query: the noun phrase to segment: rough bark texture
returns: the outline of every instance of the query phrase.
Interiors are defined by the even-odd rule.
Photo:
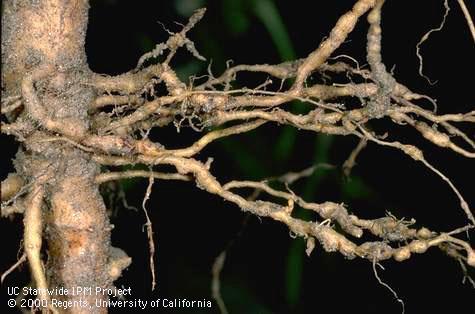
[[[33,121],[45,128],[32,127],[25,137],[15,162],[17,172],[28,181],[44,177],[45,196],[42,206],[45,236],[47,240],[47,278],[49,287],[97,287],[108,288],[113,282],[108,274],[108,258],[110,242],[110,227],[104,204],[94,180],[99,168],[87,155],[75,148],[68,147],[59,142],[42,142],[42,136],[66,124],[69,135],[78,138],[83,137],[89,126],[87,108],[94,95],[94,91],[84,83],[92,73],[88,68],[84,47],[88,10],[88,0],[47,0],[43,1],[7,1],[3,2],[2,27],[2,86],[4,97],[20,95],[28,99],[25,105],[29,110],[16,120]],[[67,311],[77,313],[106,312],[105,308],[87,308],[73,307]],[[96,294],[68,296],[68,300],[86,299],[91,305],[95,305]],[[55,123],[49,125],[43,117],[47,117]],[[106,295],[97,297],[106,300]]]
[[[403,138],[400,143],[396,132],[388,139],[373,132],[372,121],[383,118],[391,125],[411,127],[432,144],[468,158],[475,158],[475,144],[468,134],[454,126],[458,122],[475,123],[475,111],[440,115],[414,103],[428,100],[435,104],[430,97],[413,92],[386,70],[381,53],[381,11],[384,0],[358,0],[336,23],[329,36],[306,58],[273,65],[231,65],[217,78],[210,72],[191,84],[181,80],[170,63],[178,50],[184,48],[198,59],[204,60],[187,34],[204,15],[205,9],[197,9],[180,32],[170,34],[169,39],[141,57],[135,69],[114,77],[94,74],[88,67],[84,49],[88,5],[86,0],[11,0],[4,3],[2,15],[2,74],[3,104],[9,104],[2,112],[11,123],[2,123],[2,133],[14,136],[22,144],[15,161],[16,173],[1,183],[8,193],[2,195],[2,216],[24,213],[24,250],[36,288],[65,288],[72,292],[74,287],[92,288],[91,294],[69,294],[64,297],[53,294],[55,298],[74,302],[66,309],[52,306],[49,310],[76,313],[102,313],[107,311],[102,302],[107,300],[107,293],[96,294],[97,289],[109,288],[130,263],[130,258],[110,245],[110,229],[106,209],[98,190],[98,183],[140,176],[149,177],[149,184],[142,205],[146,218],[152,277],[152,291],[155,286],[153,228],[145,207],[154,179],[193,181],[198,188],[235,204],[244,211],[285,224],[293,234],[307,240],[307,255],[318,241],[326,252],[338,252],[349,259],[364,258],[372,263],[376,275],[376,264],[389,258],[401,262],[436,246],[458,261],[466,274],[466,265],[475,267],[475,253],[469,241],[454,237],[474,228],[475,220],[472,209],[451,180],[429,162],[422,149]],[[223,185],[213,173],[211,156],[205,163],[202,153],[206,146],[219,139],[255,130],[266,123],[292,126],[298,129],[324,134],[357,137],[362,143],[370,142],[397,150],[425,167],[445,182],[460,202],[460,207],[471,223],[448,232],[437,232],[415,224],[415,220],[400,219],[387,212],[382,218],[366,219],[339,202],[314,203],[306,201],[290,189],[291,182],[312,174],[316,166],[303,171],[261,181],[231,181]],[[332,62],[329,58],[346,39],[358,22],[368,12],[367,61],[370,68],[362,68],[340,61]],[[186,126],[198,132],[216,126],[188,147],[170,149],[148,138],[151,129],[173,124],[178,130]],[[276,91],[268,78],[264,84],[249,88],[237,81],[237,73],[243,71],[272,77],[282,83]],[[305,114],[295,114],[284,107],[294,99],[305,103],[308,108]],[[140,164],[149,167],[149,171],[117,171],[117,166]],[[293,211],[296,207],[317,215],[315,220],[305,220]],[[346,164],[348,174],[362,147],[358,146]],[[248,198],[236,190],[253,189],[257,192]],[[287,188],[279,190],[268,183],[277,180]],[[173,168],[170,173],[156,172],[153,167]],[[347,84],[335,83],[344,73],[348,79]],[[360,104],[346,103],[348,97],[358,99]],[[330,84],[318,84],[317,75]],[[155,57],[159,64],[148,64]],[[295,79],[286,87],[285,80]],[[259,193],[270,196],[261,199]],[[40,296],[45,302],[49,296]]]

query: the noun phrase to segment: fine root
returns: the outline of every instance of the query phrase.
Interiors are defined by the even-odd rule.
[[[156,288],[154,231],[146,207],[155,180],[174,180],[191,182],[201,189],[235,205],[243,211],[284,224],[292,234],[306,239],[308,256],[318,242],[326,252],[337,252],[347,258],[363,258],[372,262],[374,273],[379,283],[389,289],[404,308],[404,304],[393,290],[379,278],[376,269],[379,262],[389,259],[404,261],[433,247],[439,248],[458,261],[466,274],[466,265],[475,267],[475,253],[470,243],[459,238],[462,231],[472,231],[475,219],[469,205],[452,181],[428,161],[419,147],[398,140],[396,132],[388,131],[394,141],[370,132],[372,121],[383,118],[390,126],[403,125],[414,130],[431,144],[464,158],[475,158],[475,140],[464,128],[475,125],[475,112],[438,114],[435,101],[428,96],[419,94],[397,81],[384,65],[382,55],[382,16],[383,0],[358,0],[349,11],[340,17],[327,38],[305,58],[278,64],[234,65],[228,63],[225,72],[215,77],[210,69],[205,76],[191,78],[189,83],[182,81],[170,63],[178,50],[186,48],[194,57],[204,60],[187,34],[205,14],[205,9],[197,10],[179,32],[170,34],[169,39],[141,57],[134,70],[117,76],[92,74],[86,83],[98,96],[86,105],[91,124],[82,124],[70,118],[58,119],[50,110],[41,89],[56,71],[52,65],[43,65],[32,69],[21,81],[21,94],[2,101],[2,114],[16,113],[23,106],[22,118],[2,124],[2,133],[15,136],[23,143],[28,154],[40,154],[50,145],[65,151],[74,151],[104,167],[103,172],[92,174],[90,184],[97,185],[110,181],[138,177],[150,179],[141,205],[145,215],[152,277],[152,290]],[[345,204],[332,201],[316,203],[297,195],[289,186],[296,181],[310,176],[318,167],[334,167],[327,164],[319,164],[303,170],[259,181],[235,180],[223,184],[211,173],[211,156],[204,162],[200,161],[208,146],[224,138],[249,133],[265,124],[288,126],[315,133],[355,137],[360,141],[343,165],[344,175],[349,176],[359,154],[369,141],[399,150],[432,171],[450,186],[471,224],[448,233],[433,231],[422,226],[416,227],[414,219],[399,219],[388,212],[375,219],[365,219],[347,208]],[[25,255],[3,275],[2,279],[26,259],[29,263],[33,279],[38,288],[47,289],[47,282],[41,258],[43,224],[42,207],[49,199],[44,187],[56,183],[49,179],[30,178],[11,174],[1,185],[2,216],[18,213],[24,213],[25,235]],[[368,67],[364,68],[354,58],[344,55],[334,58],[330,57],[345,41],[361,18],[368,13],[366,53]],[[174,125],[179,133],[181,127],[190,127],[199,134],[199,139],[187,147],[170,149],[148,138],[149,129]],[[213,267],[212,293],[222,313],[227,313],[220,293],[220,275],[226,256],[225,251],[218,256]],[[117,279],[131,261],[123,252],[111,249],[108,270],[110,278]],[[416,46],[416,53],[420,61],[419,74],[423,76],[420,47],[433,32],[441,30],[449,11],[448,0],[444,2],[446,9],[441,25],[425,34]],[[247,86],[238,79],[242,71],[262,77],[261,84]],[[133,170],[119,172],[115,167],[136,164],[148,166],[151,171]],[[293,211],[297,208],[314,213],[313,221],[296,218]],[[463,1],[459,3],[475,41],[473,22]],[[300,101],[305,109],[297,114],[289,108],[292,101]],[[344,78],[344,82],[326,84],[335,75]],[[245,188],[253,191],[252,198],[246,198],[242,192]],[[434,110],[426,110],[427,100],[434,105]],[[367,241],[365,235],[376,237],[376,241]],[[314,76],[322,79],[323,83],[315,83]],[[167,173],[157,168],[167,166]],[[349,97],[358,103],[348,102]]]
[[[21,257],[8,269],[1,275],[0,283],[3,284],[3,283],[7,276],[11,273],[28,259],[25,253],[23,253]]]
[[[142,208],[145,215],[146,221],[145,227],[146,227],[149,246],[149,252],[150,256],[149,260],[150,264],[150,269],[152,277],[152,291],[155,289],[156,285],[155,262],[155,245],[153,237],[153,227],[146,208],[146,203],[150,197],[152,191],[152,187],[154,182],[154,178],[153,174],[149,176],[149,182],[142,204]]]
[[[383,266],[375,262],[377,261],[373,260],[372,266],[375,277],[379,283],[380,284],[389,290],[393,295],[397,301],[398,302],[401,304],[402,310],[402,314],[406,313],[405,312],[405,304],[403,300],[398,296],[397,292],[386,283],[382,281],[382,280],[378,274],[376,267],[377,266],[381,267],[384,270]]]
[[[423,58],[421,54],[420,53],[420,47],[422,43],[426,41],[433,32],[438,32],[442,30],[445,24],[447,16],[448,16],[450,9],[449,5],[448,4],[448,0],[445,0],[444,3],[445,11],[441,22],[439,26],[435,28],[431,29],[422,36],[422,37],[416,45],[416,54],[419,60],[419,67],[418,72],[421,77],[425,78],[430,85],[433,85],[437,83],[437,81],[431,81],[430,78],[423,74]]]
[[[218,305],[221,314],[227,314],[228,312],[225,304],[223,300],[221,295],[220,274],[223,268],[226,257],[226,251],[222,251],[216,258],[213,264],[212,269],[212,279],[211,288],[212,296]]]

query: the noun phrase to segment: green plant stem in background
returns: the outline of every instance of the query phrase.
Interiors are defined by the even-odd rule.
[[[302,278],[305,253],[305,243],[303,239],[295,239],[290,246],[287,258],[286,283],[286,294],[287,302],[290,308],[294,308],[297,306],[300,299]],[[322,163],[328,163],[329,159],[329,152],[333,142],[333,137],[319,133],[316,137],[314,148],[314,156],[313,160],[315,165]],[[329,169],[317,169],[307,181],[302,194],[305,200],[310,200],[314,198],[318,186],[329,173]],[[299,208],[297,208],[294,215],[304,220],[310,220],[311,218],[309,211],[305,211]]]

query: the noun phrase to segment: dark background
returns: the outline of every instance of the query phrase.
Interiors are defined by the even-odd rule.
[[[121,183],[130,204],[139,208],[138,212],[117,205],[117,215],[111,218],[115,228],[112,235],[113,245],[124,249],[134,262],[116,283],[118,287],[131,287],[135,298],[146,300],[162,298],[210,299],[211,266],[215,258],[233,239],[221,277],[222,295],[230,313],[401,313],[400,306],[387,289],[378,284],[369,261],[358,259],[348,261],[338,254],[326,254],[318,244],[310,258],[305,256],[303,240],[291,238],[286,227],[274,221],[248,216],[232,205],[204,192],[191,183],[156,181],[148,207],[155,233],[158,289],[151,293],[147,237],[143,229],[145,218],[140,208],[148,180],[129,180]],[[181,29],[174,21],[185,23],[195,8],[205,6],[208,10],[204,19],[189,33],[199,52],[212,62],[213,73],[219,74],[229,58],[236,63],[275,63],[308,55],[330,31],[339,16],[348,10],[355,1],[198,0],[149,1],[92,0],[86,49],[91,69],[99,73],[117,74],[130,70],[142,54],[169,37],[157,20],[174,32]],[[242,135],[213,144],[199,155],[200,161],[214,156],[212,171],[221,182],[236,179],[260,179],[302,169],[321,162],[335,165],[334,169],[317,171],[311,178],[297,183],[294,188],[309,201],[345,202],[351,211],[363,218],[379,218],[387,209],[398,217],[415,218],[419,224],[434,230],[449,231],[466,223],[465,217],[449,187],[434,174],[398,151],[370,144],[358,158],[358,163],[349,181],[342,178],[341,165],[358,141],[353,137],[331,137],[308,132],[268,125],[249,135]],[[418,93],[425,93],[438,100],[439,114],[473,111],[474,45],[462,14],[455,1],[450,1],[452,9],[443,30],[434,34],[421,47],[425,60],[425,73],[438,83],[432,86],[419,76],[415,45],[427,30],[439,24],[443,14],[443,1],[406,1],[386,1],[383,12],[383,59],[389,70],[393,67],[396,79]],[[402,263],[386,260],[379,276],[394,288],[406,304],[406,313],[461,313],[473,307],[474,290],[468,284],[462,285],[463,274],[457,262],[447,257],[437,249],[430,249],[427,253]],[[473,189],[474,163],[449,151],[434,147],[409,128],[391,126],[388,120],[371,125],[381,133],[389,131],[392,139],[420,145],[429,161],[452,179],[470,204],[475,204]],[[7,219],[0,220],[0,229],[3,233],[0,272],[14,263],[22,234],[21,217],[16,217],[12,223]],[[345,44],[335,53],[351,55],[364,65],[367,22],[363,17]],[[187,127],[179,134],[171,127],[154,131],[151,137],[168,147],[185,147],[201,136]],[[195,60],[184,50],[178,53],[174,63],[180,75],[205,74],[208,63]],[[17,147],[12,138],[2,135],[2,179],[13,170],[10,161],[14,156]],[[2,287],[2,299],[6,294],[6,286],[21,286],[28,283],[28,273],[23,266],[22,271],[11,274]],[[176,309],[172,313],[218,313],[214,305],[212,310]],[[242,75],[243,85],[258,82]],[[475,130],[467,128],[472,139]],[[473,15],[473,4],[466,2]],[[2,309],[8,310],[2,300]]]

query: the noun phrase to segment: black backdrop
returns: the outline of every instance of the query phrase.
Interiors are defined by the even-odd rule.
[[[302,272],[297,282],[300,288],[297,300],[289,303],[289,253],[295,245],[286,228],[276,222],[250,217],[244,230],[229,251],[222,275],[223,296],[231,313],[400,313],[400,307],[388,290],[377,283],[370,263],[364,260],[348,261],[336,254],[325,254],[318,245],[310,258],[305,257],[299,267]],[[111,219],[115,226],[112,237],[113,245],[123,249],[133,258],[133,262],[116,286],[131,287],[135,298],[150,300],[160,297],[196,299],[210,299],[210,271],[214,258],[241,229],[246,215],[233,206],[196,188],[193,184],[158,181],[155,185],[148,206],[155,231],[158,289],[152,293],[148,259],[148,248],[143,213],[120,208],[117,216]],[[416,92],[428,94],[437,99],[440,113],[473,111],[474,45],[460,10],[453,0],[446,27],[423,45],[426,72],[439,82],[433,86],[417,75],[418,61],[415,55],[415,45],[425,31],[438,24],[443,13],[442,1],[387,1],[384,8],[383,25],[383,59],[389,69],[395,64],[395,77]],[[354,172],[371,191],[364,197],[347,198],[343,192],[341,175],[338,169],[324,176],[313,195],[313,200],[346,201],[354,212],[363,217],[376,218],[389,209],[399,217],[413,217],[420,223],[434,230],[450,230],[466,222],[456,199],[448,186],[425,168],[398,152],[371,144],[360,156]],[[177,13],[178,5],[196,5],[194,1],[105,1],[92,1],[86,47],[90,66],[96,72],[117,74],[133,68],[140,55],[153,44],[166,40],[167,35],[157,21],[176,31],[180,28],[173,21],[185,22],[186,18]],[[228,58],[237,63],[279,63],[282,59],[261,19],[251,13],[253,1],[199,1],[208,8],[205,18],[190,34],[201,54],[213,61],[213,69],[219,73]],[[473,307],[473,289],[461,283],[463,275],[458,264],[434,248],[427,253],[400,264],[391,260],[383,263],[386,270],[379,272],[380,276],[395,289],[406,303],[406,313],[462,313]],[[300,131],[292,153],[285,163],[272,161],[272,148],[281,129],[275,126],[265,126],[255,137],[241,136],[229,144],[214,144],[201,153],[200,158],[214,157],[213,172],[223,183],[232,178],[258,178],[262,175],[276,175],[305,168],[315,162],[314,153],[315,134]],[[328,33],[338,17],[352,6],[353,1],[313,1],[279,1],[275,1],[297,56],[303,57],[313,50]],[[428,159],[452,179],[470,204],[475,204],[473,184],[474,163],[442,149],[434,148],[409,129],[391,127],[390,131],[404,141],[421,145]],[[12,220],[1,219],[0,226],[3,235],[0,266],[2,271],[15,261],[21,235],[21,217]],[[364,64],[366,22],[363,18],[338,53],[350,54]],[[186,128],[179,134],[170,128],[153,132],[152,137],[168,147],[185,147],[200,135]],[[355,138],[333,138],[328,149],[328,162],[340,166],[356,143]],[[224,13],[227,3],[243,3],[248,25],[238,32]],[[17,147],[12,138],[2,135],[2,179],[13,170],[10,161],[14,156]],[[253,174],[240,165],[238,151],[229,147],[235,144],[244,146],[259,168]],[[128,187],[128,202],[139,208],[146,188],[146,179]],[[1,288],[4,299],[7,286],[20,286],[28,283],[27,270],[11,274]],[[191,56],[181,51],[176,60],[176,66],[188,65],[204,74],[206,66],[187,63]],[[180,309],[172,313],[218,313],[214,305],[212,310]],[[385,130],[384,121],[374,127]],[[3,300],[1,308],[8,310]]]

